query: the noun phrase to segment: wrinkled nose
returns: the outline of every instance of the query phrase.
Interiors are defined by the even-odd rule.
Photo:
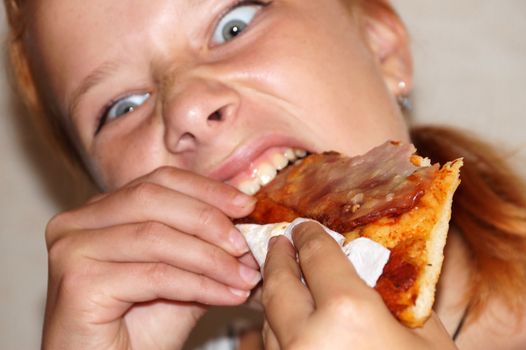
[[[208,143],[213,143],[214,139],[221,136],[233,122],[236,115],[239,103],[239,96],[234,90],[223,83],[202,78],[192,78],[183,82],[178,81],[172,91],[168,93],[163,104],[163,118],[165,126],[165,142],[168,149],[176,154],[195,150],[197,146]]]

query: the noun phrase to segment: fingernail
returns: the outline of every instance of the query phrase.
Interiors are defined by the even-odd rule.
[[[241,254],[243,254],[249,251],[249,249],[245,240],[242,234],[235,227],[231,232],[229,236],[229,240],[232,246],[235,250]]]
[[[235,295],[241,297],[246,298],[250,295],[250,291],[241,290],[233,288],[229,288],[230,292]]]
[[[255,203],[256,199],[253,197],[240,193],[234,197],[233,202],[234,205],[243,208],[249,207],[251,206]]]
[[[261,275],[259,271],[250,268],[242,264],[240,266],[240,275],[243,280],[251,286],[255,286],[261,279]]]

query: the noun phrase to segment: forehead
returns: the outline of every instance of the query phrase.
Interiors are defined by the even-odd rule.
[[[136,60],[142,53],[153,49],[158,53],[161,47],[170,53],[174,49],[165,42],[178,42],[179,37],[190,28],[196,27],[196,23],[207,23],[211,13],[218,13],[220,9],[232,5],[233,1],[228,0],[81,0],[34,0],[29,3],[29,45],[34,51],[32,57],[38,57],[37,64],[48,80],[45,84],[50,84],[59,100],[64,100],[65,91],[72,90],[79,77],[84,76],[103,62],[114,57]],[[320,10],[330,12],[342,7],[329,5],[342,4],[340,0],[324,0],[323,4],[301,0],[274,0],[274,4],[278,4],[283,8],[300,8],[314,18],[320,15]]]
[[[145,24],[159,23],[163,19],[171,22],[172,28],[178,28],[185,23],[179,21],[187,21],[197,23],[214,9],[223,6],[231,6],[234,1],[230,0],[109,0],[33,0],[28,2],[29,30],[35,38],[45,38],[47,44],[52,44],[54,39],[71,48],[77,47],[80,39],[87,39],[91,36],[96,37],[97,41],[106,41],[111,42],[110,38],[131,30],[139,30]],[[312,7],[316,9],[331,8],[330,4],[348,5],[354,2],[350,0],[324,0],[323,6],[313,5],[310,1],[306,3],[302,0],[274,0],[273,3],[288,4],[296,3],[297,7]],[[177,17],[178,22],[174,23],[174,16]],[[99,35],[105,30],[106,36]]]
[[[133,0],[119,1],[97,0],[45,0],[45,1],[32,1],[28,13],[29,19],[28,23],[30,36],[38,42],[42,42],[55,48],[74,49],[89,43],[92,36],[100,44],[111,41],[112,37],[121,35],[125,31],[138,29],[152,18],[153,14],[160,11],[166,15],[188,10],[183,5],[194,4],[198,0],[170,1],[162,1]],[[156,22],[160,19],[156,17]]]
[[[125,50],[127,56],[132,57],[135,50],[141,50],[140,43],[131,43],[134,39],[144,35],[146,27],[154,42],[157,32],[169,25],[175,28],[180,23],[173,23],[175,18],[184,18],[181,14],[189,11],[196,6],[202,6],[207,0],[180,0],[176,1],[158,0],[154,1],[140,0],[111,1],[106,0],[42,0],[29,2],[28,11],[28,30],[27,41],[33,66],[46,77],[46,84],[52,87],[60,100],[66,90],[71,89],[77,78],[83,76],[107,59]],[[166,38],[166,29],[162,35]]]

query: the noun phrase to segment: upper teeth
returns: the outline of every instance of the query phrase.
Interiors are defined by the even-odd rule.
[[[294,152],[297,158],[304,158],[307,154],[308,153],[304,150],[298,149],[297,148]]]
[[[258,167],[256,171],[256,175],[259,179],[259,181],[261,185],[265,185],[272,181],[276,176],[277,174],[277,168],[272,165],[268,163],[264,163]]]
[[[288,160],[293,161],[296,159],[296,155],[293,149],[287,149],[283,154]]]
[[[272,155],[271,162],[264,162],[260,164],[254,169],[252,179],[241,182],[238,186],[239,190],[249,195],[254,195],[259,191],[261,187],[266,185],[272,181],[277,175],[278,171],[284,169],[290,162],[294,162],[295,160],[303,158],[307,155],[307,151],[299,149],[288,148],[283,152]]]
[[[289,159],[283,154],[276,153],[272,158],[272,164],[278,171],[283,169],[288,165],[289,161]]]

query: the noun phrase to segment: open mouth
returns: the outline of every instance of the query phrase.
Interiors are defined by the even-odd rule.
[[[248,195],[254,195],[264,186],[271,182],[277,175],[280,171],[304,158],[309,154],[305,149],[279,147],[267,150],[264,154],[255,161],[249,165],[249,169],[239,174],[227,182],[229,183],[241,191]]]

